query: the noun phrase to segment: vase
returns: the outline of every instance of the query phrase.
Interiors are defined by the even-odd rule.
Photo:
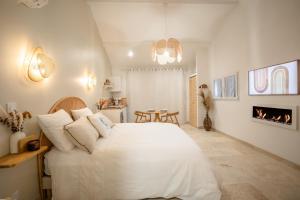
[[[204,119],[203,124],[204,128],[206,131],[210,131],[212,127],[212,122],[208,114],[209,113],[206,113],[206,117]]]
[[[19,153],[19,145],[18,145],[20,140],[26,137],[25,133],[23,132],[19,132],[21,131],[13,133],[10,137],[10,153],[13,154]]]

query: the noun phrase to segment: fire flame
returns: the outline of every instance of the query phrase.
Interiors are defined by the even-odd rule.
[[[264,109],[256,109],[257,114],[256,118],[264,120],[264,119],[269,120],[267,119],[266,119],[267,113],[262,110]],[[285,114],[284,117],[284,123],[289,124],[287,123],[291,123],[291,116],[289,114]],[[282,120],[282,115],[277,115],[279,116],[272,116],[270,119],[275,122],[280,122],[281,118]]]
[[[289,123],[291,119],[290,115],[289,114],[285,114],[285,118],[284,116],[285,120],[285,123]]]
[[[267,114],[262,112],[264,111],[261,109],[256,109],[257,114],[258,114],[257,118],[261,119],[265,119],[266,115]]]

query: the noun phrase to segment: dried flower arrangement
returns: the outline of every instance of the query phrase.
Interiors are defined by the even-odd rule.
[[[110,102],[110,100],[108,99],[101,98],[97,104],[98,109],[101,110],[107,108]]]
[[[211,108],[212,104],[212,99],[210,95],[209,94],[209,90],[208,90],[206,85],[204,84],[199,87],[200,88],[200,92],[199,94],[202,98],[202,104],[203,104],[205,108],[207,113],[208,113]]]
[[[25,119],[30,119],[32,116],[30,112],[26,111],[22,113],[23,112],[14,111],[10,113],[7,113],[0,105],[0,122],[9,127],[13,133],[21,131],[23,131],[23,126]]]
[[[210,92],[207,85],[205,84],[203,84],[199,87],[200,91],[199,96],[203,97],[202,98],[202,103],[206,110],[206,115],[203,122],[204,129],[208,131],[211,130],[212,126],[212,122],[209,116],[209,112],[212,107],[212,99],[210,93]]]

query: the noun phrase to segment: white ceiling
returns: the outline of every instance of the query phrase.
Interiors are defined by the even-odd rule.
[[[195,54],[198,48],[206,48],[211,41],[213,36],[227,15],[238,2],[235,0],[171,0],[166,1],[160,0],[89,0],[88,3],[91,9],[106,51],[113,67],[124,68],[142,66],[155,66],[151,59],[151,46],[154,41],[167,37],[174,37],[180,40],[183,46],[183,62],[179,65],[186,66],[190,66],[195,64]],[[126,57],[129,50],[132,50],[135,54],[133,58]],[[164,2],[167,2],[167,8],[164,7]]]

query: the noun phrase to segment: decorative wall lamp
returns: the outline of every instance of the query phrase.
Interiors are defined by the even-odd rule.
[[[92,89],[96,86],[97,82],[96,77],[94,75],[90,74],[86,77],[86,85],[88,89]]]
[[[45,78],[49,78],[55,67],[55,64],[53,60],[44,53],[42,48],[39,47],[34,49],[32,55],[29,60],[29,62],[27,68],[27,75],[29,79],[35,82],[39,82],[45,79]]]

